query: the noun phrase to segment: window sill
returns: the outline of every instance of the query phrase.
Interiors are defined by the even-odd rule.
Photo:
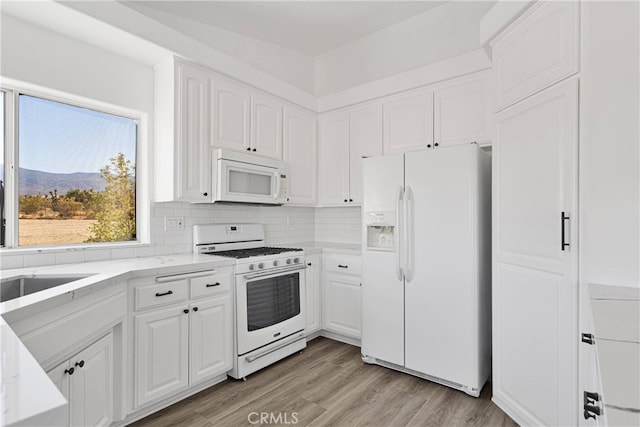
[[[98,250],[131,249],[150,247],[151,243],[135,242],[122,242],[120,243],[104,243],[73,245],[47,246],[18,247],[16,248],[0,248],[0,256],[5,255],[20,255],[43,254],[50,254],[72,252],[88,252]]]

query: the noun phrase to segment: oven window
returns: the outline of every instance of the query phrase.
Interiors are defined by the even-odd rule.
[[[248,282],[247,285],[247,303],[248,331],[254,331],[279,323],[296,316],[300,313],[300,292],[299,273],[285,275]]]
[[[270,196],[271,194],[272,182],[273,174],[262,174],[253,172],[249,172],[241,170],[229,170],[229,192],[236,193],[254,195],[261,195]]]

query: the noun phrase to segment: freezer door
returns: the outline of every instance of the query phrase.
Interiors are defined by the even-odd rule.
[[[398,223],[395,227],[394,251],[373,250],[367,248],[366,225],[364,218],[368,212],[390,212],[397,213],[400,206],[404,180],[404,154],[367,158],[363,159],[363,240],[362,260],[363,264],[362,275],[362,335],[361,342],[363,355],[399,365],[404,366],[404,282],[399,268],[400,262],[398,249],[402,242],[398,235]]]
[[[477,387],[478,356],[477,259],[477,145],[465,145],[407,154],[405,176],[408,197],[407,206],[407,232],[409,236],[407,264],[409,272],[405,289],[406,336],[405,359],[407,368],[466,386]]]

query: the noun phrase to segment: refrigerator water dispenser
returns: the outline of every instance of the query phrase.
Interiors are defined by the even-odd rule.
[[[367,232],[367,248],[371,249],[386,250],[393,250],[395,241],[395,212],[367,212],[365,215],[365,221]]]

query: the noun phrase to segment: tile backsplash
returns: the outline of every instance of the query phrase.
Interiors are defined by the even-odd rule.
[[[151,203],[150,232],[151,244],[147,246],[114,248],[110,249],[94,248],[71,249],[52,252],[30,253],[12,253],[8,251],[0,255],[0,269],[6,269],[81,262],[172,254],[192,251],[192,226],[198,224],[241,222],[247,223],[252,222],[265,224],[265,239],[267,245],[282,245],[317,241],[349,243],[360,243],[361,208],[357,207],[342,208],[280,207],[240,205],[198,205],[170,202],[172,203]],[[165,231],[164,217],[182,217],[186,220],[184,229]]]

